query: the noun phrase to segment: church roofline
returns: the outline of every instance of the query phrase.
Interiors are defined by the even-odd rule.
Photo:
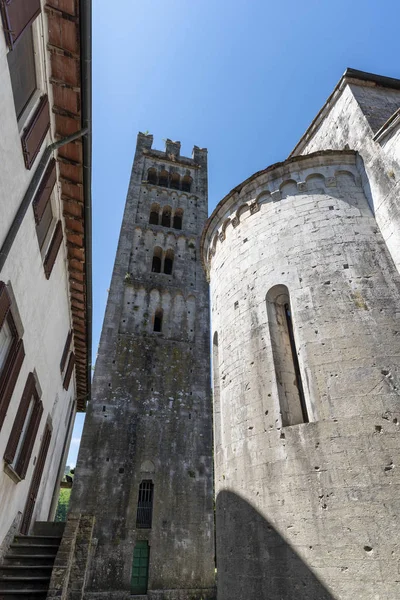
[[[354,150],[329,150],[320,150],[309,154],[292,156],[284,161],[275,163],[262,170],[256,172],[235,187],[226,195],[222,199],[216,206],[204,225],[200,241],[200,245],[201,259],[204,270],[206,271],[206,262],[204,254],[204,250],[206,239],[209,233],[209,230],[224,218],[224,212],[228,205],[230,200],[236,196],[238,197],[243,189],[250,183],[265,174],[272,175],[280,170],[282,171],[278,176],[284,173],[287,174],[291,171],[290,167],[299,163],[303,163],[300,168],[306,168],[311,165],[318,164],[323,164],[323,159],[328,158],[332,160],[338,159],[345,160],[354,160],[358,153]],[[271,181],[275,178],[271,176]]]
[[[363,82],[364,85],[371,86],[377,86],[400,90],[400,79],[393,78],[366,72],[350,68],[347,68],[340,80],[327,100],[290,154],[288,158],[292,158],[300,153],[306,144],[313,135],[323,119],[330,110],[340,96],[347,84]]]

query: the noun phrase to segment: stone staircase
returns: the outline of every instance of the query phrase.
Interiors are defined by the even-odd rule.
[[[32,534],[27,536],[21,535],[16,535],[0,567],[0,600],[45,600],[47,595],[54,561],[60,544],[65,523],[35,522]]]

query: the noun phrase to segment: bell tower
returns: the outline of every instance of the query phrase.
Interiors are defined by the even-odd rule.
[[[214,534],[212,456],[212,413],[210,389],[209,324],[208,286],[201,266],[199,248],[200,236],[207,217],[207,151],[194,146],[192,158],[181,157],[179,142],[166,141],[165,152],[152,149],[152,136],[139,133],[93,381],[93,398],[88,408],[71,500],[71,512],[95,516],[94,537],[97,541],[86,586],[87,598],[96,598],[96,593],[107,592],[141,595],[160,600],[214,599]]]

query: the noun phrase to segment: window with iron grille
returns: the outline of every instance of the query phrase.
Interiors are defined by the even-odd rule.
[[[139,488],[138,503],[136,524],[136,528],[151,528],[152,524],[153,491],[154,486],[151,480],[143,480],[140,484]]]

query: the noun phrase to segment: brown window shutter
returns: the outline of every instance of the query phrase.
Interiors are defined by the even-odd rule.
[[[11,301],[8,293],[7,288],[4,282],[0,281],[0,328],[2,327],[6,316],[10,307],[11,303]]]
[[[35,112],[22,134],[21,141],[25,163],[27,169],[31,168],[37,155],[39,152],[40,148],[50,126],[49,104],[47,95],[42,96]]]
[[[6,415],[10,400],[14,390],[25,355],[23,341],[19,339],[14,352],[10,360],[10,366],[6,373],[4,378],[0,387],[0,431]]]
[[[68,390],[73,370],[75,363],[75,356],[73,352],[71,352],[69,358],[69,360],[67,368],[64,379],[63,386],[65,390]]]
[[[29,373],[22,397],[16,416],[4,455],[4,460],[10,464],[13,462],[19,439],[21,434],[32,395],[35,390],[35,382],[33,373]]]
[[[68,355],[72,339],[72,331],[69,331],[65,344],[60,364],[60,369],[62,373],[64,370]]]
[[[0,0],[0,6],[3,20],[3,24],[8,46],[12,49],[24,31],[41,12],[40,0]]]
[[[59,248],[61,244],[63,238],[62,225],[60,219],[57,224],[47,253],[44,262],[44,267],[46,278],[49,279],[58,253]]]
[[[24,479],[26,474],[33,447],[35,442],[37,433],[43,412],[43,405],[41,401],[37,401],[33,409],[31,418],[28,427],[24,443],[21,449],[17,463],[15,466],[15,470],[22,480]]]
[[[35,218],[36,225],[41,221],[45,209],[50,199],[51,193],[54,187],[56,180],[56,163],[55,158],[51,159],[44,175],[40,184],[37,192],[33,201],[33,207]]]

